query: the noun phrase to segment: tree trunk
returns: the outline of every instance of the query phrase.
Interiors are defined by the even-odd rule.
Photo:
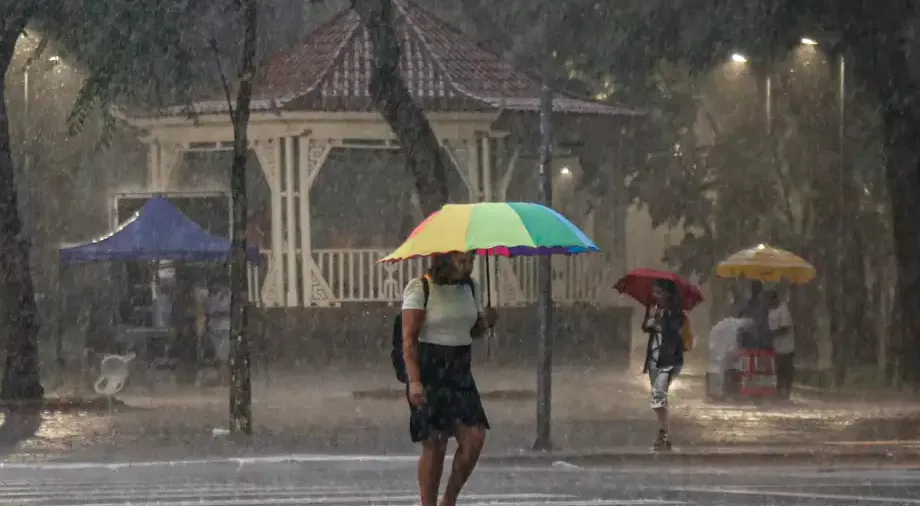
[[[0,385],[0,398],[15,400],[35,400],[43,397],[43,389],[40,382],[38,352],[38,332],[37,311],[30,268],[30,251],[29,244],[24,234],[19,212],[14,167],[11,154],[9,127],[4,87],[0,86],[0,274],[0,325],[6,338],[6,356],[4,372]],[[17,39],[24,29],[26,17],[22,16],[21,23],[13,23],[7,18],[0,39],[0,73],[5,76],[12,60]]]
[[[230,183],[232,203],[232,249],[230,271],[230,289],[231,293],[230,312],[231,338],[230,361],[231,382],[230,389],[230,432],[248,435],[252,434],[251,385],[251,347],[247,317],[247,255],[246,225],[248,210],[246,187],[246,169],[248,154],[248,130],[252,92],[252,79],[255,73],[258,12],[257,0],[241,0],[240,13],[244,34],[235,109],[231,111],[234,138],[233,159],[230,171]]]
[[[448,201],[447,168],[449,163],[437,137],[419,105],[414,101],[405,82],[399,72],[401,52],[393,14],[392,0],[351,0],[351,6],[360,16],[368,33],[374,53],[374,67],[369,87],[369,92],[382,116],[394,132],[406,158],[409,168],[415,179],[422,210],[427,215],[436,211]]]
[[[856,56],[857,71],[876,95],[881,106],[885,137],[887,185],[891,196],[893,231],[897,269],[897,304],[900,324],[896,345],[900,363],[906,365],[898,368],[904,384],[920,385],[920,368],[910,365],[920,363],[920,259],[920,235],[916,231],[916,226],[920,221],[920,208],[915,204],[920,191],[920,109],[914,102],[920,88],[909,73],[911,68],[906,52],[910,44],[893,35],[882,42],[867,43]]]

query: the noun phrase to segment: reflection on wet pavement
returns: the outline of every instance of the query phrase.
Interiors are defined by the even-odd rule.
[[[160,393],[130,392],[121,398],[132,408],[107,412],[44,412],[42,425],[35,436],[22,442],[10,458],[31,459],[94,457],[135,459],[161,455],[205,456],[234,450],[226,440],[212,437],[212,430],[227,423],[226,390],[222,388],[174,390]],[[920,404],[880,401],[873,405],[847,400],[840,401],[804,393],[785,403],[748,404],[712,403],[702,398],[702,379],[686,376],[675,385],[672,405],[674,437],[683,445],[714,444],[817,443],[835,441],[914,439],[920,426]],[[250,452],[408,453],[414,451],[406,436],[405,401],[354,399],[350,394],[357,381],[339,384],[327,380],[323,383],[290,378],[286,381],[273,380],[273,387],[257,383],[255,393],[257,440]],[[641,376],[596,372],[590,375],[561,375],[554,392],[554,438],[562,448],[575,451],[649,444],[654,430],[648,406],[646,385]],[[528,446],[533,433],[534,401],[519,400],[492,400],[485,403],[493,425],[488,450],[498,453],[519,450]],[[501,378],[481,384],[526,384],[526,373],[519,380]]]

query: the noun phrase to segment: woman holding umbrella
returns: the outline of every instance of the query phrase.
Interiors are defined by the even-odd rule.
[[[407,384],[407,396],[411,406],[410,431],[413,441],[422,443],[418,474],[422,506],[436,506],[438,491],[448,438],[454,435],[459,445],[440,506],[454,506],[461,489],[475,467],[489,424],[470,369],[470,346],[472,338],[480,337],[495,324],[496,314],[491,305],[489,256],[528,256],[595,252],[599,249],[586,235],[558,212],[537,204],[484,202],[472,204],[447,204],[424,220],[398,249],[378,262],[394,262],[419,257],[432,257],[431,268],[425,277],[410,281],[405,289],[401,314],[394,326],[394,348],[391,355],[397,378]],[[485,291],[472,281],[474,253],[485,257]],[[480,304],[479,295],[486,298],[485,308]]]
[[[493,307],[482,309],[476,296],[477,287],[472,278],[473,254],[459,253],[433,255],[431,266],[424,279],[412,279],[405,288],[402,307],[403,349],[408,385],[407,392],[410,405],[410,434],[413,441],[422,445],[418,471],[422,506],[435,506],[449,437],[455,438],[458,445],[451,471],[440,506],[454,506],[461,490],[475,467],[484,444],[489,424],[471,369],[471,339],[482,337],[498,318]]]
[[[671,448],[668,419],[668,395],[670,384],[679,374],[684,362],[684,348],[681,331],[686,318],[682,310],[680,294],[674,281],[666,279],[657,279],[653,285],[653,293],[657,303],[653,313],[647,305],[642,329],[649,334],[644,368],[643,372],[648,374],[652,392],[651,406],[657,417],[659,428],[658,435],[654,445],[655,450],[667,450]]]
[[[683,353],[692,347],[692,338],[685,343],[682,330],[687,322],[684,312],[691,309],[703,301],[702,293],[697,287],[672,272],[652,269],[635,269],[619,280],[615,286],[618,291],[629,296],[646,306],[646,310],[641,329],[649,334],[643,372],[648,374],[652,392],[651,406],[658,418],[659,430],[654,446],[655,450],[666,450],[671,448],[668,429],[668,393],[671,382],[677,377],[683,365]]]

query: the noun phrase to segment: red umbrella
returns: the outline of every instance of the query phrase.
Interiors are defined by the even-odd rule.
[[[655,280],[669,280],[674,282],[678,288],[684,310],[690,310],[704,300],[699,288],[672,272],[645,268],[632,270],[615,284],[615,288],[620,292],[633,298],[643,305],[650,306],[655,304],[652,287]]]

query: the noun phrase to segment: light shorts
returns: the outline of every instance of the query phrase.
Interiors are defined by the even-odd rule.
[[[673,379],[677,378],[681,370],[681,366],[668,366],[660,368],[653,363],[648,363],[648,374],[651,387],[651,409],[668,408],[668,398],[669,388]]]

